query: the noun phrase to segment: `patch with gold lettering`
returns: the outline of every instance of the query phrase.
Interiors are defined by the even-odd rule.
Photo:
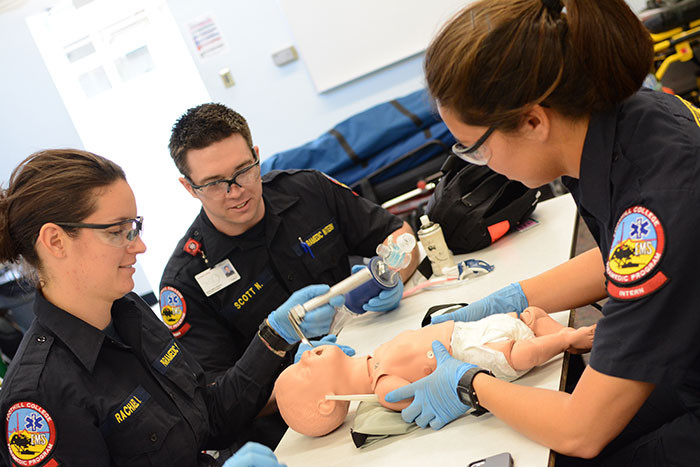
[[[699,109],[688,101],[677,95],[676,96],[688,109],[692,115],[694,119],[696,124],[700,127],[700,109]]]
[[[176,337],[179,337],[189,330],[189,325],[185,325],[180,329],[186,317],[186,303],[182,294],[176,289],[169,286],[161,288],[159,300],[161,317],[163,321]]]
[[[232,302],[236,310],[240,310],[244,308],[247,303],[255,298],[258,293],[262,293],[264,286],[264,282],[261,280],[257,280],[252,283],[249,288],[245,289],[242,293],[238,298],[234,298],[233,302]]]
[[[613,297],[625,300],[641,298],[659,289],[668,279],[661,271],[649,277],[655,270],[663,256],[666,241],[663,226],[658,217],[650,210],[642,206],[634,206],[623,212],[615,228],[613,239],[606,266],[606,274],[610,281],[608,285],[608,292]]]
[[[36,403],[25,401],[14,403],[9,409],[6,416],[6,429],[8,449],[14,463],[20,466],[34,466],[43,462],[54,449],[56,441],[56,430],[53,419],[45,409]]]
[[[152,362],[153,367],[162,374],[164,375],[169,368],[171,363],[180,355],[181,350],[175,341],[171,341],[166,347],[160,356]]]
[[[112,433],[114,429],[120,426],[136,416],[141,410],[143,406],[151,397],[150,393],[141,386],[138,386],[135,390],[112,411],[100,428],[103,435],[106,438]]]
[[[311,248],[320,241],[321,241],[337,229],[332,220],[326,224],[322,225],[321,227],[307,235],[306,234],[306,238],[302,237],[302,239],[307,246]]]

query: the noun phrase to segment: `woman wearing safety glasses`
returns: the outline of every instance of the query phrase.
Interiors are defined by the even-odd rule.
[[[0,393],[0,413],[5,421],[5,442],[0,445],[2,465],[33,466],[87,465],[92,466],[211,466],[216,461],[201,450],[226,448],[240,435],[239,430],[254,418],[267,401],[265,392],[253,388],[273,382],[291,342],[298,340],[286,316],[290,307],[328,290],[328,286],[310,286],[295,293],[273,313],[236,366],[207,386],[200,364],[176,344],[167,328],[132,290],[135,258],[147,249],[139,236],[144,222],[137,214],[136,201],[120,167],[104,158],[79,150],[49,150],[32,154],[13,171],[7,188],[0,190],[0,262],[20,262],[34,273],[37,288],[34,310],[36,316],[10,366]],[[226,463],[227,467],[249,465],[278,466],[270,449],[250,443]],[[325,333],[335,310],[329,305],[310,312],[300,327],[314,336]]]
[[[598,246],[551,270],[511,285],[446,316],[433,317],[433,323],[447,320],[472,321],[494,313],[519,312],[531,305],[553,312],[578,307],[607,297],[597,328],[589,366],[585,369],[572,394],[521,386],[497,380],[484,370],[446,357],[431,376],[386,395],[389,403],[416,396],[412,404],[402,412],[405,420],[438,429],[471,408],[488,410],[526,436],[558,452],[582,459],[560,458],[556,465],[660,465],[697,465],[700,454],[700,326],[697,248],[700,229],[700,110],[679,97],[639,88],[652,67],[653,51],[649,34],[623,0],[482,0],[471,4],[455,16],[432,41],[425,58],[426,81],[444,121],[459,142],[453,151],[468,162],[483,165],[534,188],[562,176]]]

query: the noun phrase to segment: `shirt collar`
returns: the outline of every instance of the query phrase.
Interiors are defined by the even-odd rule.
[[[580,198],[579,203],[596,218],[606,223],[609,221],[611,196],[610,189],[610,176],[614,152],[617,109],[602,113],[595,113],[591,116],[583,148],[579,177]]]
[[[106,336],[102,331],[49,302],[39,290],[35,293],[34,311],[35,315],[40,324],[51,332],[66,345],[88,371],[92,372]],[[125,342],[130,342],[122,332],[125,327],[120,325],[119,318],[123,315],[122,311],[126,298],[118,299],[113,305],[112,314],[115,326]],[[135,329],[140,333],[140,326]],[[119,309],[119,313],[114,312]]]
[[[299,196],[291,195],[279,191],[263,183],[263,201],[265,205],[265,238],[245,238],[245,236],[229,236],[217,230],[208,217],[203,208],[190,229],[190,236],[203,244],[203,249],[209,260],[209,267],[213,266],[228,256],[233,249],[245,250],[263,244],[273,238],[281,222],[283,213],[299,201]]]

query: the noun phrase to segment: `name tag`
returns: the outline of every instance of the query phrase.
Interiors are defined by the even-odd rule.
[[[217,264],[212,268],[207,269],[195,275],[195,279],[207,297],[238,281],[241,277],[235,268],[234,268],[229,259],[225,259],[225,260]]]

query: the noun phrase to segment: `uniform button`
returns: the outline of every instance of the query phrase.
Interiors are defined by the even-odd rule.
[[[42,343],[46,342],[46,337],[44,336],[38,336],[36,339],[37,342]]]
[[[196,229],[193,233],[193,236],[198,237],[200,234],[201,233],[197,230]]]
[[[150,436],[151,443],[152,442],[156,442],[158,438],[156,433],[152,433]]]
[[[290,282],[294,280],[294,274],[291,273],[287,275],[287,278]]]

